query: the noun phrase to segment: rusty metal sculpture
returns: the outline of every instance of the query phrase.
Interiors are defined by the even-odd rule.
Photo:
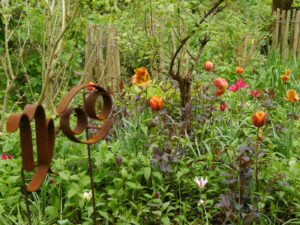
[[[94,126],[89,125],[89,118],[98,120],[102,121],[108,118],[111,113],[112,107],[112,100],[110,94],[106,90],[96,85],[88,84],[84,84],[75,87],[68,92],[59,105],[56,111],[60,116],[60,126],[64,134],[71,140],[78,143],[83,143],[88,145],[89,175],[90,175],[93,206],[93,221],[94,225],[96,224],[96,206],[95,199],[93,178],[92,169],[92,163],[90,149],[90,145],[98,142],[104,138],[108,133],[112,127],[114,121],[110,119],[105,121],[104,125],[100,127]],[[88,96],[83,95],[84,105],[84,109],[78,108],[69,107],[70,103],[77,93],[88,86],[93,86],[94,91],[88,92]],[[102,96],[103,100],[103,108],[100,114],[96,116],[95,108],[95,104],[98,97]],[[70,127],[69,120],[71,115],[74,110],[77,118],[77,124],[75,129],[73,131]],[[83,141],[74,136],[81,134],[85,129],[87,140]],[[93,137],[89,138],[89,128],[98,129],[98,131]]]
[[[29,104],[25,106],[22,114],[13,114],[9,116],[7,124],[7,132],[14,132],[20,129],[20,136],[22,155],[22,165],[21,173],[27,211],[28,224],[31,225],[31,221],[30,214],[27,191],[32,192],[37,191],[46,177],[47,173],[53,173],[50,167],[54,151],[55,137],[55,129],[53,120],[50,118],[46,118],[44,109],[41,105],[35,104]],[[71,140],[78,143],[83,143],[88,145],[89,171],[91,182],[94,216],[94,224],[96,224],[96,208],[95,203],[94,190],[90,149],[90,145],[98,142],[106,136],[112,127],[113,123],[113,120],[106,120],[103,126],[92,126],[88,124],[89,118],[102,121],[108,118],[112,109],[112,100],[110,94],[100,87],[96,85],[84,84],[75,87],[68,92],[59,105],[56,112],[60,115],[60,126],[64,134]],[[84,99],[84,109],[70,107],[69,105],[76,94],[81,90],[89,86],[94,86],[94,91],[88,93],[88,97]],[[34,159],[32,137],[32,130],[30,124],[33,119],[35,120],[37,151],[38,162],[34,164]],[[95,108],[95,104],[98,97],[103,97],[103,107],[102,112],[98,115],[96,115]],[[24,173],[24,169],[27,172],[32,172],[37,165],[37,169],[32,179],[26,188]],[[69,120],[73,111],[75,112],[77,119],[77,126],[73,131],[70,127]],[[83,141],[74,136],[80,134],[85,130],[86,132],[87,140]],[[88,128],[99,129],[93,137],[89,138]]]
[[[16,132],[20,127],[20,135],[22,155],[22,161],[23,165],[21,171],[23,186],[27,210],[27,217],[30,225],[31,224],[30,213],[28,201],[27,191],[32,192],[37,191],[40,187],[48,172],[51,172],[50,166],[54,150],[55,134],[54,123],[52,119],[46,118],[44,109],[41,105],[35,104],[26,105],[22,114],[13,114],[9,116],[7,124],[7,132]],[[32,172],[36,166],[34,162],[33,148],[32,137],[32,132],[30,122],[34,119],[35,121],[36,132],[37,154],[38,160],[37,167],[38,167],[35,173],[26,190],[25,185],[24,170],[28,172]]]

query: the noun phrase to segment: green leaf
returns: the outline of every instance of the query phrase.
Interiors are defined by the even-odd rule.
[[[163,203],[162,208],[163,210],[167,209],[170,204],[170,201],[168,202]]]
[[[70,188],[68,192],[68,198],[70,198],[74,196],[80,192],[80,189],[78,184],[74,183],[72,183]]]
[[[144,170],[144,176],[147,182],[148,182],[151,174],[151,168],[149,167],[145,167]]]
[[[55,207],[51,206],[47,206],[45,209],[46,216],[47,215],[51,217],[53,217],[57,216],[58,212],[58,211]]]
[[[164,216],[163,218],[162,216],[161,222],[162,220],[162,224],[166,225],[170,225],[171,223],[170,222],[170,218],[169,220],[168,216]]]
[[[109,220],[109,217],[107,213],[103,211],[98,211],[100,215],[106,219],[107,220]]]

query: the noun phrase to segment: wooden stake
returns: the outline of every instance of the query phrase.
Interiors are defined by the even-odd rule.
[[[112,29],[113,29],[111,25],[108,25],[107,28],[107,54],[106,59],[107,65],[106,65],[107,83],[108,88],[109,86],[110,91],[114,92],[115,91],[113,81],[114,77],[113,72],[114,71],[113,66],[113,34]]]
[[[84,82],[87,83],[93,81],[93,64],[92,62],[94,57],[93,56],[93,40],[93,26],[89,25],[87,28],[86,35],[86,45],[85,62],[85,67],[84,72],[85,70],[84,78]]]
[[[294,40],[293,36],[294,37],[295,28],[297,24],[296,22],[295,24],[296,18],[296,13],[297,15],[296,9],[293,9],[292,13],[292,17],[291,30],[290,46],[290,53],[293,45]]]
[[[113,41],[114,45],[113,47],[114,61],[113,59],[114,65],[114,69],[115,81],[114,79],[115,84],[116,85],[114,85],[116,89],[115,91],[119,91],[120,82],[121,82],[120,65],[119,49],[118,40],[118,28],[114,26],[114,37]]]
[[[283,61],[285,61],[287,56],[288,44],[289,29],[289,25],[290,21],[291,11],[289,10],[288,9],[286,19],[286,23],[284,33],[284,35],[282,43],[283,48],[282,51],[283,53],[282,58],[283,56]]]
[[[292,49],[292,55],[296,57],[297,55],[297,47],[299,39],[300,25],[300,11],[298,11],[296,19],[296,23],[295,23],[296,25],[294,35],[294,39]]]
[[[283,56],[284,42],[284,36],[285,28],[287,24],[286,23],[286,10],[283,10],[282,12],[280,26],[281,26],[280,33],[280,50],[281,56]]]
[[[100,25],[97,30],[97,39],[96,54],[95,73],[95,79],[98,80],[98,84],[101,86],[104,86],[105,82],[104,71],[105,67],[104,65],[103,46],[103,36],[102,38],[103,31],[103,27],[104,26]]]

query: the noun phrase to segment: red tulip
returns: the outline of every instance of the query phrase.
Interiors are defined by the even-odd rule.
[[[224,94],[225,93],[225,89],[220,89],[220,90],[215,92],[216,96],[220,96]]]
[[[238,75],[242,74],[244,70],[243,67],[236,67],[236,72]]]
[[[206,61],[204,65],[204,69],[207,71],[211,71],[213,68],[213,63],[209,61]]]
[[[250,93],[249,91],[250,95],[254,98],[258,98],[256,97],[260,96],[261,91],[260,93],[260,91],[253,92],[250,88]]]
[[[91,82],[87,83],[89,84],[88,89],[88,91],[93,91],[95,89],[93,85],[97,85],[95,83]]]
[[[153,110],[151,111],[160,111],[162,109],[163,105],[163,98],[162,98],[158,96],[155,96],[151,97],[149,101],[151,109]]]
[[[219,77],[219,78],[216,79],[214,83],[215,86],[221,90],[224,89],[228,88],[228,82],[224,79]]]
[[[266,120],[266,113],[262,111],[258,112],[256,112],[253,116],[253,125],[257,127],[261,127],[265,124]]]
[[[220,104],[220,109],[223,113],[224,112],[228,105],[224,103],[225,104],[221,103]]]
[[[227,89],[230,91],[231,91],[235,92],[242,88],[247,88],[249,87],[247,83],[246,85],[243,81],[243,79],[241,79],[237,81],[235,85],[230,85],[232,86]]]

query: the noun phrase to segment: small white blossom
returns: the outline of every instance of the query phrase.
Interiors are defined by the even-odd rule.
[[[198,177],[195,177],[194,180],[200,188],[204,188],[205,184],[206,185],[208,181],[207,176],[204,180],[202,176],[199,181]]]
[[[198,203],[198,208],[200,205],[204,205],[205,201],[202,199],[200,199]]]
[[[84,194],[82,196],[83,199],[87,201],[90,201],[92,197],[92,192],[91,191],[89,192],[84,192]]]

